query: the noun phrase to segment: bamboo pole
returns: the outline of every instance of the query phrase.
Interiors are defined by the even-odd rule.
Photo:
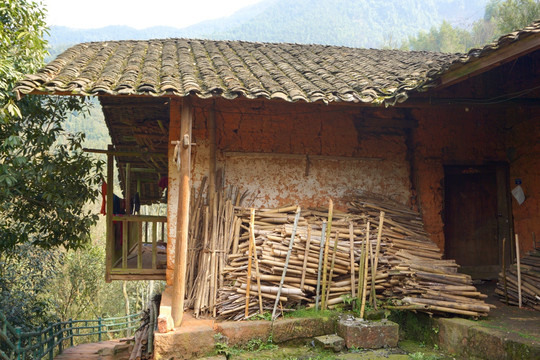
[[[351,276],[351,295],[354,299],[355,295],[355,270],[354,263],[355,265],[354,256],[354,228],[353,223],[351,220],[349,223],[349,233],[350,239],[349,237],[350,243],[349,241],[350,247],[350,268],[351,268],[350,272]]]
[[[286,259],[277,295],[272,314],[272,321],[276,320],[275,319],[275,315],[279,301],[284,282],[286,276],[287,268],[290,258],[294,242],[294,240],[299,219],[301,210],[299,205],[296,210],[296,214],[294,224],[293,233],[291,236],[289,244],[289,248]]]
[[[379,219],[377,239],[372,270],[371,274],[372,274],[371,298],[373,303],[373,308],[377,311],[376,295],[375,288],[375,281],[378,263],[378,259],[379,255],[382,233],[384,222],[385,212],[380,210],[380,215]]]
[[[310,247],[311,235],[311,226],[307,226],[307,233],[306,246],[304,256],[304,262],[303,267],[302,276],[300,284],[300,289],[303,290],[304,288],[305,277],[306,273],[306,269],[308,261],[308,256]]]
[[[521,271],[520,260],[519,241],[518,234],[515,234],[516,252],[517,275],[518,284],[518,305],[520,309],[522,306],[522,299],[521,278]]]
[[[328,284],[325,303],[328,303],[328,301],[332,284],[332,279],[334,270],[337,247],[339,235],[338,231],[335,238],[331,264],[330,269],[328,281]]]
[[[249,317],[249,306],[250,296],[251,282],[252,260],[253,245],[252,241],[249,241],[248,260],[247,277],[246,281],[247,285],[246,290],[246,296],[245,313],[245,317]],[[250,223],[250,227],[251,229],[251,225]]]
[[[315,309],[318,310],[319,303],[320,297],[321,274],[322,261],[323,257],[323,253],[325,245],[325,238],[327,223],[326,221],[323,221],[322,226],[321,241],[320,246],[319,257],[317,275],[316,299]]]
[[[261,282],[259,267],[257,247],[254,234],[254,223],[255,211],[252,207],[251,211],[250,226],[250,240],[252,243],[254,258],[256,273],[256,277],[258,293],[259,303],[259,311],[262,315],[264,311],[263,306],[261,288]]]
[[[328,220],[326,232],[326,237],[327,241],[325,245],[323,265],[322,284],[322,289],[321,296],[322,294],[321,303],[321,309],[324,310],[326,309],[325,298],[326,289],[327,285],[327,267],[330,237],[331,233],[332,221],[333,207],[333,203],[332,199],[329,199]]]
[[[369,254],[370,242],[369,235],[370,223],[368,220],[366,227],[366,244],[365,246],[366,254],[364,262],[363,283],[362,296],[361,302],[360,317],[361,318],[363,319],[366,299],[367,283],[368,266],[369,260]]]

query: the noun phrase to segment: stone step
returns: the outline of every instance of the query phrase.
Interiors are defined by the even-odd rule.
[[[397,347],[399,336],[399,325],[386,319],[379,321],[373,321],[356,318],[348,318],[340,319],[337,324],[337,334],[344,339],[345,345],[348,349],[352,348],[373,349],[377,349],[389,347]]]

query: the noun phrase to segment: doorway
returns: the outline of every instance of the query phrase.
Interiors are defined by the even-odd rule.
[[[510,260],[510,243],[511,235],[510,206],[508,184],[508,170],[505,164],[478,166],[449,166],[445,167],[444,231],[445,235],[445,258],[454,259],[461,267],[460,272],[467,273],[476,279],[496,279],[501,269],[503,238],[506,238],[506,261]]]

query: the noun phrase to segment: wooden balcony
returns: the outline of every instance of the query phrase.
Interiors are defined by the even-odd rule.
[[[167,216],[141,215],[141,205],[151,205],[161,202],[161,193],[158,184],[163,174],[167,174],[167,169],[160,165],[163,158],[162,154],[153,154],[119,150],[110,145],[107,150],[98,150],[86,149],[89,151],[107,154],[106,223],[107,227],[106,248],[106,281],[119,280],[166,280],[167,252]],[[119,178],[124,200],[113,194],[115,159],[119,170]],[[154,167],[143,167],[147,163],[151,163]],[[161,160],[148,161],[153,157]]]
[[[106,280],[165,280],[166,266],[167,262],[165,237],[167,217],[163,216],[141,215],[112,215],[110,221],[113,230],[107,232],[113,236],[107,236]]]

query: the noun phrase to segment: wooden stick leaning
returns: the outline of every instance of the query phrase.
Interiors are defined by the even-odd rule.
[[[386,212],[382,211],[380,213],[378,229],[377,239],[372,270],[372,274],[371,293],[370,297],[373,303],[373,308],[377,311],[376,295],[375,290],[375,281],[378,263],[378,260],[380,248],[380,244],[381,240],[384,221],[385,213]]]
[[[252,207],[251,211],[250,226],[250,240],[252,243],[252,247],[254,258],[256,273],[256,278],[258,291],[259,305],[259,310],[260,314],[263,314],[264,310],[263,311],[262,293],[260,279],[261,281],[260,275],[257,249],[254,232],[254,225],[255,211]]]
[[[520,258],[519,245],[519,241],[518,234],[515,234],[516,246],[517,275],[518,281],[518,300],[519,308],[523,307],[522,306],[522,299],[521,278],[521,273]]]
[[[367,242],[364,240],[361,245],[361,254],[359,266],[358,285],[358,293],[357,306],[357,310],[360,311],[361,307],[363,292],[364,275],[364,270],[366,258],[366,246]]]
[[[302,275],[300,284],[300,288],[303,292],[304,286],[306,271],[308,260],[309,251],[311,238],[311,226],[308,226],[307,230],[306,249],[305,247],[304,259]]]
[[[316,298],[315,309],[318,310],[319,303],[320,297],[321,274],[321,270],[323,257],[323,253],[325,245],[325,236],[326,232],[327,222],[324,220],[322,224],[321,239],[319,257],[317,276]]]
[[[361,301],[360,318],[362,318],[363,320],[364,315],[365,303],[366,301],[367,283],[368,266],[369,260],[369,252],[370,244],[369,235],[370,223],[368,220],[366,227],[366,235],[365,254],[366,252],[364,263],[364,267],[363,274],[364,272],[363,280],[362,297]]]
[[[327,273],[329,245],[330,240],[332,220],[333,208],[333,202],[330,198],[329,203],[328,216],[328,220],[326,232],[326,238],[327,240],[325,246],[324,252],[322,282],[322,287],[321,296],[322,294],[321,303],[321,309],[324,310],[326,309],[325,297],[327,284]]]
[[[251,241],[251,237],[255,235],[252,234],[252,222],[254,222],[254,210],[252,207],[251,211],[250,230],[250,235],[249,233],[250,238],[248,248],[248,260],[247,277],[246,281],[247,285],[246,292],[246,297],[245,302],[246,300],[245,309],[245,317],[247,318],[249,315],[249,306],[250,296],[251,282],[252,260],[253,244]]]
[[[325,304],[328,304],[329,297],[332,284],[332,279],[334,270],[336,255],[337,251],[337,247],[339,235],[339,231],[338,231],[335,238],[332,256],[332,258],[329,275],[328,280],[328,285],[327,289],[326,296]]]
[[[355,272],[354,263],[355,265],[354,256],[354,228],[353,223],[351,220],[349,223],[349,236],[350,243],[349,241],[350,247],[350,263],[351,271],[350,269],[351,279],[351,295],[354,299],[355,295]]]
[[[293,232],[290,239],[289,246],[284,267],[277,295],[276,296],[276,300],[273,308],[272,317],[272,321],[276,320],[275,319],[275,315],[279,301],[284,282],[286,275],[286,273],[290,258],[293,246],[299,219],[301,211],[301,209],[298,205],[294,222]]]

